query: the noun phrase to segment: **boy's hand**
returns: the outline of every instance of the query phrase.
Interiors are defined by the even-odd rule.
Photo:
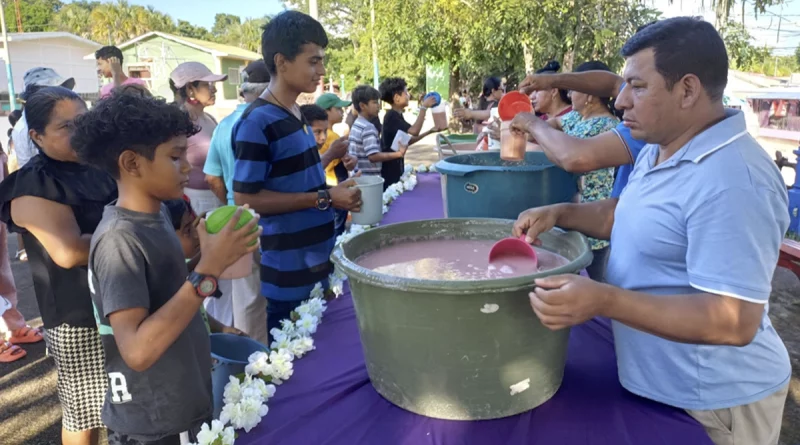
[[[352,171],[356,168],[357,164],[357,157],[354,156],[350,154],[346,154],[342,159],[342,162],[345,167],[348,171]]]
[[[332,143],[328,149],[328,152],[330,152],[331,159],[341,159],[348,154],[349,143],[349,139],[346,137],[341,137]]]
[[[431,108],[435,106],[436,102],[436,98],[433,96],[431,96],[423,100],[422,105],[427,108]]]
[[[108,62],[112,73],[113,74],[117,75],[123,72],[120,60],[116,57],[112,57],[108,59]]]
[[[401,142],[398,142],[398,148],[397,152],[399,156],[400,157],[404,157],[408,149],[408,145]]]
[[[349,179],[330,189],[330,193],[332,204],[334,208],[356,212],[360,211],[362,203],[361,198],[361,191],[356,186],[355,178],[361,176],[360,172]]]
[[[464,108],[459,108],[461,109],[455,109],[453,112],[455,118],[464,120],[468,120],[472,119],[472,110]]]
[[[259,217],[258,215],[238,230],[234,229],[242,214],[249,207],[245,206],[237,209],[229,221],[219,233],[211,235],[207,232],[205,219],[201,220],[197,228],[201,247],[202,257],[195,269],[198,273],[219,277],[222,272],[242,257],[255,251],[258,247],[258,240],[262,230],[258,225]],[[254,241],[257,242],[251,246]]]

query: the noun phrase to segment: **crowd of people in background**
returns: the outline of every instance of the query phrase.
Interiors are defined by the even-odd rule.
[[[0,194],[0,299],[7,342],[0,342],[0,362],[11,362],[25,357],[24,345],[44,340],[57,367],[64,444],[97,444],[99,430],[106,427],[110,444],[178,443],[181,433],[194,440],[201,424],[211,417],[209,332],[247,335],[267,345],[272,341],[271,333],[331,272],[330,256],[336,237],[345,231],[349,212],[359,211],[363,202],[354,179],[360,175],[381,176],[387,188],[401,179],[408,147],[445,128],[422,129],[436,99],[422,97],[413,123],[403,117],[411,98],[406,80],[396,77],[385,78],[378,89],[359,84],[346,99],[334,93],[321,94],[314,104],[298,106],[298,95],[314,92],[325,75],[324,57],[329,38],[321,24],[307,15],[290,10],[273,18],[264,28],[261,44],[263,59],[250,63],[242,72],[241,103],[220,123],[207,110],[216,104],[217,83],[227,79],[199,62],[181,62],[169,75],[174,101],[152,97],[145,83],[124,73],[122,51],[112,46],[96,52],[98,71],[108,80],[92,109],[72,90],[76,83],[43,66],[25,72],[22,110],[10,113],[13,162],[5,158]],[[587,271],[595,283],[612,283],[626,289],[649,288],[641,273],[635,279],[624,271],[633,264],[643,267],[653,260],[636,248],[641,238],[618,236],[618,229],[641,235],[650,230],[634,223],[634,208],[615,204],[626,189],[628,204],[649,215],[648,224],[677,249],[663,285],[681,296],[690,292],[676,277],[690,276],[707,293],[706,306],[721,305],[748,316],[747,329],[760,326],[747,343],[729,331],[699,332],[703,309],[687,303],[679,309],[651,299],[641,312],[694,320],[695,326],[682,325],[691,336],[624,311],[643,300],[620,294],[629,303],[608,316],[643,330],[616,325],[621,377],[631,391],[685,409],[709,429],[715,413],[735,400],[742,410],[725,414],[749,426],[755,444],[777,442],[775,416],[758,415],[786,399],[782,353],[763,307],[770,274],[762,273],[751,286],[726,282],[735,265],[714,269],[712,258],[687,244],[693,243],[719,255],[724,246],[708,231],[708,223],[678,212],[701,205],[693,200],[662,208],[641,190],[646,181],[666,181],[665,170],[683,163],[710,175],[721,161],[745,170],[734,154],[700,162],[715,151],[732,144],[728,153],[746,153],[752,165],[764,164],[741,131],[740,115],[727,113],[718,103],[724,45],[712,26],[686,17],[643,26],[623,49],[637,74],[621,78],[600,61],[586,61],[572,73],[561,73],[558,62],[550,62],[518,86],[531,97],[534,112],[519,114],[510,125],[559,167],[582,176],[576,204],[526,211],[514,230],[531,238],[545,224],[576,228],[590,236],[594,259]],[[7,230],[18,235],[31,269],[44,330],[32,329],[19,312],[7,245]],[[714,387],[693,399],[701,381],[685,392],[675,380],[700,365],[695,343],[742,346],[735,356],[714,348],[712,381],[726,387],[737,369],[755,376],[729,396]],[[676,105],[658,116],[638,114],[676,133],[712,129],[705,152],[689,144],[680,161],[660,157],[659,144],[674,144],[668,133],[647,132],[633,118],[635,101],[641,110]],[[456,118],[476,121],[476,133],[491,130],[507,80],[488,76],[476,107],[466,91],[460,93]],[[750,176],[770,199],[757,198],[774,231],[763,231],[766,245],[775,231],[783,229],[786,204],[773,189],[775,180],[765,166]],[[237,230],[232,223],[210,235],[203,216],[225,204],[242,206],[232,219],[251,209],[257,218]],[[674,41],[690,33],[711,65],[686,64],[693,71],[678,77],[675,59],[652,61],[687,49]],[[574,320],[550,307],[540,288],[531,296],[533,308],[547,326],[561,326]],[[257,258],[247,277],[221,280],[220,274],[245,254]],[[632,354],[660,349],[671,352],[653,359],[648,372],[661,377],[654,383],[641,374]],[[576,277],[569,288],[553,281],[539,286],[568,294],[585,285],[595,300],[603,293]],[[671,88],[654,87],[666,70],[670,80],[684,79],[680,101]],[[773,358],[758,360],[773,372],[767,379],[744,360],[766,352]],[[717,189],[725,202],[735,187],[720,180]],[[604,316],[599,303],[592,310],[578,307],[575,312]],[[737,209],[735,217],[752,222],[747,209]],[[733,433],[711,435],[721,445]],[[699,188],[697,176],[681,185]],[[399,132],[410,138],[394,146]],[[335,132],[344,119],[346,135]],[[609,259],[609,238],[616,252]],[[750,197],[752,189],[736,189]]]

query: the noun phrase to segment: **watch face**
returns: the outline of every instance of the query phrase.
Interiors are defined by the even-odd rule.
[[[212,294],[215,290],[216,286],[214,282],[210,278],[205,278],[200,282],[199,287],[199,292],[202,294],[207,296]]]
[[[330,205],[329,201],[326,199],[322,198],[317,200],[317,209],[323,211],[328,209]]]

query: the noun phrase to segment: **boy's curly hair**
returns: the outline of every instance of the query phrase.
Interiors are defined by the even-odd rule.
[[[167,104],[164,100],[133,94],[115,94],[98,102],[94,108],[77,118],[74,123],[74,130],[71,137],[71,144],[81,161],[107,172],[118,180],[120,176],[118,162],[120,155],[125,151],[130,150],[150,160],[154,160],[154,155],[157,147],[177,136],[192,136],[200,130],[192,121],[188,113],[173,105]]]

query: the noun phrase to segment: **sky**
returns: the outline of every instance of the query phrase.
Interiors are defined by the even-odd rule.
[[[129,0],[130,3],[145,6],[151,5],[177,19],[182,19],[209,29],[213,26],[215,13],[227,13],[237,15],[243,18],[258,17],[274,14],[283,10],[283,3],[279,0]],[[745,0],[747,3],[745,13],[745,24],[758,45],[767,45],[774,48],[777,55],[792,55],[795,49],[800,43],[800,0],[786,0],[782,5],[768,8],[767,13],[755,17],[751,0]],[[699,0],[646,0],[647,4],[661,11],[664,18],[682,15],[702,15],[713,23],[715,13],[709,8],[703,9]],[[739,0],[732,12],[732,19],[741,20],[741,10]],[[780,20],[780,34],[778,34],[779,16]]]
[[[217,13],[226,13],[236,15],[242,18],[251,18],[274,14],[283,10],[283,3],[279,0],[129,0],[130,4],[145,6],[154,6],[157,10],[169,14],[174,19],[186,20],[193,24],[203,26],[209,29],[213,26],[214,18]]]

